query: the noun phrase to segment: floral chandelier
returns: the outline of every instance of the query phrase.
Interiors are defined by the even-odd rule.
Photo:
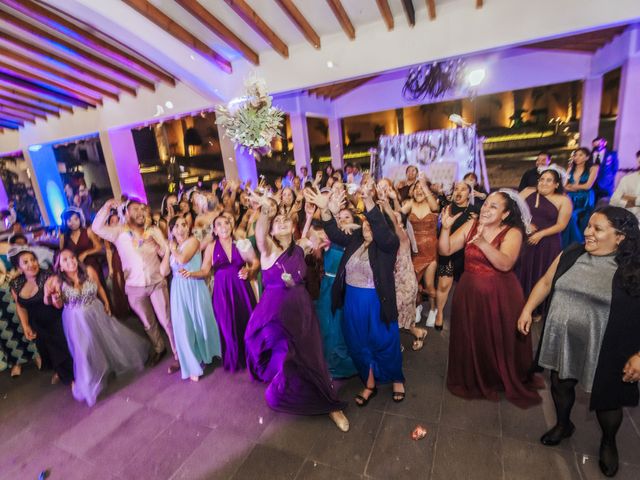
[[[216,106],[216,123],[224,127],[226,137],[233,141],[235,145],[248,148],[252,153],[267,154],[271,149],[271,143],[274,138],[280,135],[284,116],[284,112],[277,108],[272,106],[272,97],[268,95],[265,80],[253,77],[245,81],[246,95],[233,100],[226,106]]]
[[[423,65],[411,69],[406,80],[402,90],[403,97],[408,100],[415,101],[422,100],[428,97],[433,99],[437,99],[443,96],[449,91],[456,88],[464,83],[464,60],[459,59]]]

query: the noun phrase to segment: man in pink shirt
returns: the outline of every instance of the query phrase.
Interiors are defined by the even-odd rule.
[[[154,352],[149,361],[152,366],[157,364],[167,351],[158,324],[158,320],[168,336],[174,359],[177,359],[170,315],[170,306],[168,289],[166,280],[160,272],[161,258],[169,254],[169,247],[161,231],[155,227],[145,229],[145,203],[136,199],[128,199],[123,206],[125,217],[125,225],[109,226],[106,223],[111,210],[118,207],[116,200],[112,199],[105,203],[95,216],[91,229],[100,237],[114,244],[121,259],[125,280],[125,289],[131,308],[139,317],[152,344]],[[178,362],[174,362],[169,368],[169,374],[179,370]]]

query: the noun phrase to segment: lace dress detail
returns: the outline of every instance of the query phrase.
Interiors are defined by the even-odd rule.
[[[373,274],[369,260],[368,251],[364,244],[348,259],[346,266],[346,283],[348,285],[360,288],[367,288],[371,289],[375,288]]]

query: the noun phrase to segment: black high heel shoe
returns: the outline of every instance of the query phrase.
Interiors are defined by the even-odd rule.
[[[599,455],[600,457],[599,462],[599,466],[602,473],[607,477],[611,477],[615,476],[619,468],[619,461],[617,447],[615,443],[611,445],[603,443],[601,443],[600,448]]]
[[[374,388],[365,387],[365,391],[369,391],[371,392],[367,398],[364,397],[360,394],[356,394],[354,398],[355,403],[360,407],[362,407],[366,406],[371,399],[376,396],[378,391],[376,386],[372,387]]]
[[[546,446],[555,446],[561,443],[563,439],[571,437],[575,430],[575,426],[571,421],[568,427],[564,427],[560,425],[557,425],[543,435],[540,439],[541,443]]]

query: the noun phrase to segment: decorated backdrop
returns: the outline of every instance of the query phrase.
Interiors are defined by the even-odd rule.
[[[375,173],[377,178],[384,177],[391,178],[394,182],[404,178],[406,167],[413,164],[421,171],[425,171],[432,182],[442,184],[447,189],[451,188],[454,182],[460,180],[467,172],[474,171],[482,183],[488,188],[482,143],[477,137],[475,126],[418,132],[407,135],[384,136],[380,137],[375,166]]]

